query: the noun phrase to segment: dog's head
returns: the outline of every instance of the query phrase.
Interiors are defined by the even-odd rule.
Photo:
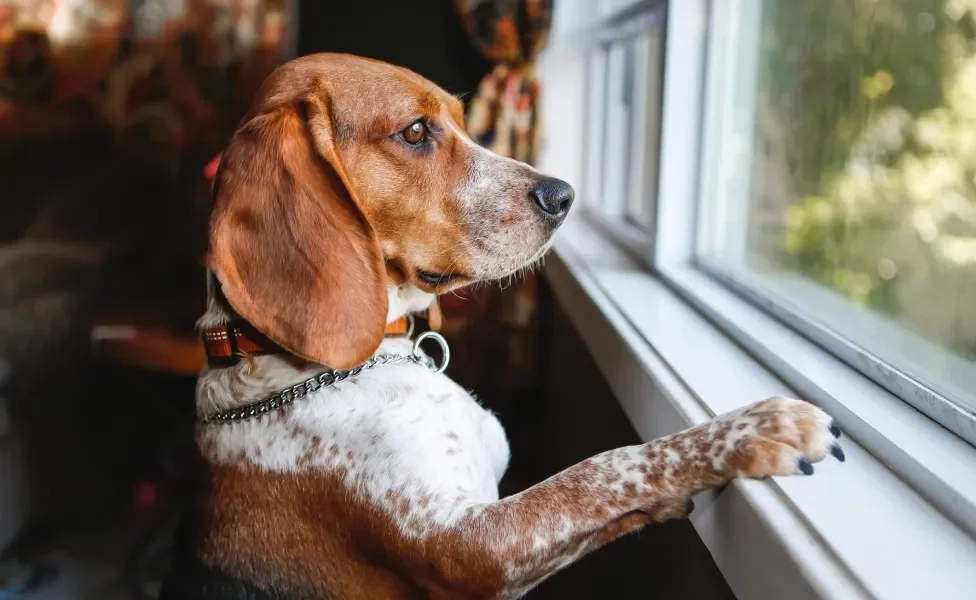
[[[375,61],[344,55],[325,54],[305,57],[283,65],[265,81],[254,106],[225,150],[215,185],[215,202],[210,231],[210,263],[231,306],[271,339],[298,355],[334,367],[349,367],[365,360],[380,344],[388,314],[388,285],[411,286],[434,295],[475,282],[504,277],[539,260],[573,202],[573,189],[565,182],[544,176],[527,165],[494,154],[474,143],[464,132],[462,107],[458,100],[412,71]]]

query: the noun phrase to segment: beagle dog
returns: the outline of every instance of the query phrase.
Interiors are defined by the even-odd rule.
[[[255,599],[516,598],[588,552],[644,525],[687,516],[692,495],[739,477],[763,478],[813,472],[813,464],[831,454],[843,460],[832,418],[806,401],[772,398],[682,432],[649,443],[606,451],[514,496],[499,499],[497,487],[510,457],[503,427],[404,335],[388,335],[405,316],[427,309],[438,295],[472,283],[501,278],[535,265],[548,249],[574,198],[570,185],[478,146],[465,135],[461,103],[429,81],[405,69],[349,55],[318,54],[287,62],[270,76],[222,156],[214,189],[209,258],[213,287],[201,326],[210,359],[197,384],[198,445],[206,464],[205,494],[182,536],[182,552],[162,597],[184,600]]]

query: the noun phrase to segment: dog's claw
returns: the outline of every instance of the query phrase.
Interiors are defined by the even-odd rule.
[[[837,425],[835,424],[831,424],[829,428],[830,433],[836,438],[840,438],[841,436],[841,431]]]
[[[830,452],[838,461],[843,462],[847,459],[842,448],[837,444],[835,444],[831,447]]]
[[[798,467],[801,472],[806,475],[813,475],[814,471],[813,464],[806,457],[801,457],[798,461]]]

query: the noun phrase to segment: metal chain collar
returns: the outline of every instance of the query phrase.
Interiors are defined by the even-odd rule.
[[[426,368],[434,374],[442,373],[446,368],[450,359],[450,351],[447,342],[439,333],[429,331],[420,335],[415,341],[411,354],[378,353],[362,364],[347,370],[337,369],[328,369],[300,383],[284,389],[264,399],[239,407],[212,413],[199,419],[202,424],[224,424],[235,423],[259,417],[274,411],[282,409],[313,392],[330,387],[340,382],[381,365],[404,363],[412,363]],[[443,353],[442,363],[438,365],[428,356],[422,353],[420,347],[421,343],[429,338],[437,342]]]

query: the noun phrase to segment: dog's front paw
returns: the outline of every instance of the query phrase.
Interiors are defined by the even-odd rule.
[[[826,412],[808,402],[782,397],[774,397],[718,418],[707,426],[713,442],[713,463],[726,479],[742,476],[756,478],[763,478],[779,475],[802,474],[813,475],[815,464],[830,454],[840,461],[845,461],[845,455],[838,442],[840,431]]]

